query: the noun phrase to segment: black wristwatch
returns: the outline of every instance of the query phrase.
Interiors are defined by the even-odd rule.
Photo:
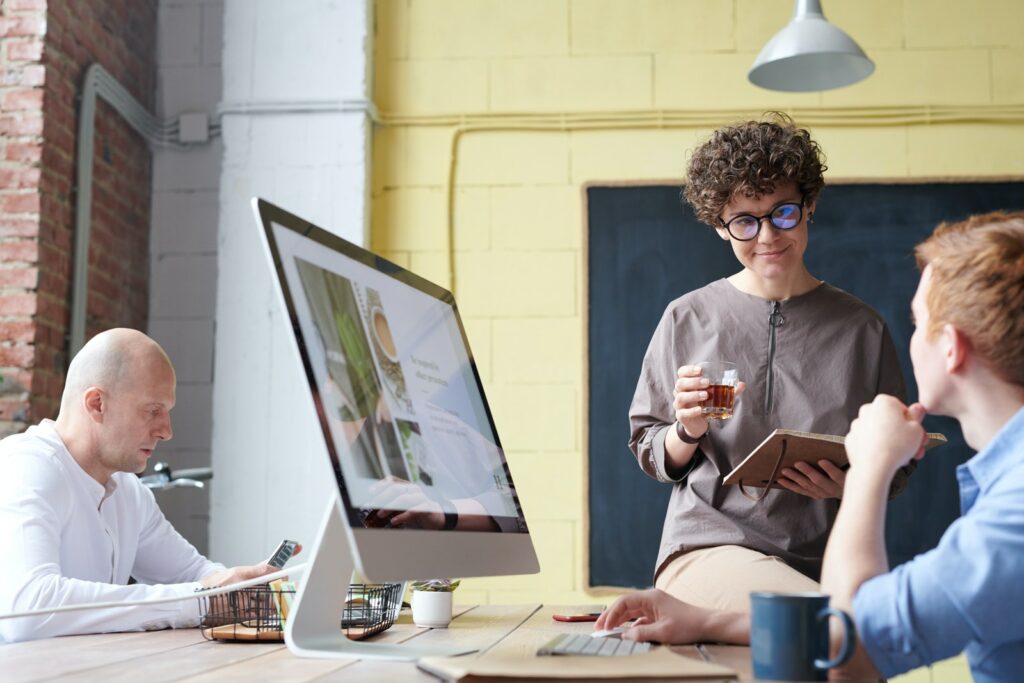
[[[675,422],[675,431],[680,440],[688,444],[697,444],[707,433],[707,431],[699,437],[693,437],[688,434],[681,422]]]
[[[445,511],[444,514],[444,523],[442,527],[443,530],[452,530],[456,527],[458,522],[459,516],[458,512],[449,512]]]

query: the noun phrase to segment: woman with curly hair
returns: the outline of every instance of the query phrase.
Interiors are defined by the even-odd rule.
[[[750,590],[817,591],[824,547],[842,496],[844,472],[827,460],[781,470],[778,481],[786,490],[771,490],[755,503],[737,487],[722,485],[723,478],[776,428],[845,435],[859,407],[881,393],[904,397],[904,383],[893,342],[882,318],[865,303],[811,275],[803,261],[825,167],[819,145],[786,116],[722,127],[691,155],[684,194],[697,216],[728,243],[743,269],[669,303],[646,352],[630,413],[630,447],[648,476],[673,485],[655,575],[657,587],[692,605],[748,612]],[[718,359],[736,362],[742,380],[732,418],[711,426],[700,410],[709,384],[696,363]],[[894,492],[904,488],[908,470],[894,482]]]

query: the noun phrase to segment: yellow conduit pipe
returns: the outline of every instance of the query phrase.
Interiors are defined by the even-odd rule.
[[[454,293],[456,289],[454,203],[459,141],[467,134],[486,132],[552,132],[705,128],[713,129],[732,121],[756,119],[764,115],[762,110],[723,109],[719,110],[672,110],[530,113],[512,113],[492,112],[465,114],[410,115],[382,113],[375,118],[376,124],[389,127],[452,127],[449,151],[448,170],[444,191],[448,288]],[[980,123],[985,124],[1018,125],[1024,123],[1024,104],[970,106],[922,105],[879,107],[819,108],[794,108],[784,110],[803,127],[866,127]]]

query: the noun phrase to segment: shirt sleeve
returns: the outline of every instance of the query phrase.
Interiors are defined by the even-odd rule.
[[[638,382],[629,412],[630,439],[629,446],[642,470],[649,476],[660,482],[673,483],[684,481],[701,456],[699,449],[694,455],[685,471],[676,478],[668,474],[665,463],[665,441],[668,429],[675,421],[671,403],[677,369],[674,352],[677,342],[673,317],[667,309],[655,331],[644,357]]]
[[[876,394],[886,394],[894,396],[902,401],[906,402],[906,385],[896,348],[887,325],[883,325],[880,343],[880,360]],[[903,492],[908,485],[910,476],[916,469],[918,461],[912,459],[908,464],[897,470],[890,486],[889,500]]]
[[[889,331],[888,326],[883,324],[879,346],[879,375],[877,381],[877,393],[889,394],[898,398],[902,401],[906,401],[906,384],[896,347]]]
[[[1024,612],[1018,608],[1024,601],[1024,583],[1020,579],[1020,563],[1016,558],[1024,557],[1024,511],[1019,502],[1024,496],[1024,486],[1017,485],[981,498],[967,515],[954,522],[943,536],[937,548],[863,584],[856,594],[853,605],[858,632],[871,659],[883,674],[888,677],[956,655],[970,642],[984,643],[986,651],[1006,642],[1024,640]]]
[[[4,552],[0,568],[0,613],[11,613],[97,602],[122,601],[192,595],[198,584],[189,583],[163,586],[117,585],[63,577],[60,562],[60,543],[63,521],[71,513],[72,493],[58,466],[35,456],[12,455],[6,459],[4,476],[0,478],[0,531]],[[119,631],[132,631],[197,625],[199,618],[199,603],[193,599],[163,604],[91,610],[0,620],[0,639],[10,642],[65,635]]]
[[[131,575],[140,583],[155,584],[166,584],[198,581],[206,575],[224,569],[223,565],[209,561],[174,528],[162,513],[151,491],[136,480],[131,484],[139,502],[141,517],[146,520],[140,532],[139,545]]]

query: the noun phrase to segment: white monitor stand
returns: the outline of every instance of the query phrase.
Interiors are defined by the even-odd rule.
[[[332,496],[328,506],[289,617],[285,626],[285,641],[290,651],[297,656],[312,658],[370,658],[400,660],[413,660],[428,656],[453,656],[467,654],[476,650],[463,648],[380,643],[351,640],[345,636],[340,627],[350,577],[356,567],[348,535],[343,525],[336,496]]]
[[[253,199],[258,224],[297,355],[324,438],[326,453],[310,454],[331,465],[337,487],[330,499],[284,634],[289,649],[298,656],[414,659],[427,655],[457,655],[473,649],[350,641],[340,628],[350,579],[356,567],[374,580],[537,573],[539,565],[452,293],[264,200]],[[377,319],[367,310],[371,294],[388,311],[389,339],[412,361],[418,356],[430,367],[423,380],[406,386],[406,405],[388,428],[398,430],[398,419],[421,423],[419,438],[425,453],[453,454],[430,493],[454,502],[466,496],[477,499],[495,528],[491,530],[456,529],[366,528],[354,520],[358,515],[342,470],[361,471],[352,459],[350,435],[333,422],[344,421],[340,400],[357,407],[356,389],[389,403],[374,341]],[[389,456],[377,442],[359,457],[380,459],[381,469]],[[354,375],[346,353],[357,355],[371,376]],[[364,480],[356,488],[361,505],[367,495]],[[345,357],[344,367],[332,369],[331,357]],[[339,327],[339,314],[349,321],[346,334]],[[416,379],[412,364],[404,370],[398,370]],[[345,386],[348,395],[330,399]],[[358,412],[368,416],[367,405]],[[331,373],[339,373],[340,386]]]

